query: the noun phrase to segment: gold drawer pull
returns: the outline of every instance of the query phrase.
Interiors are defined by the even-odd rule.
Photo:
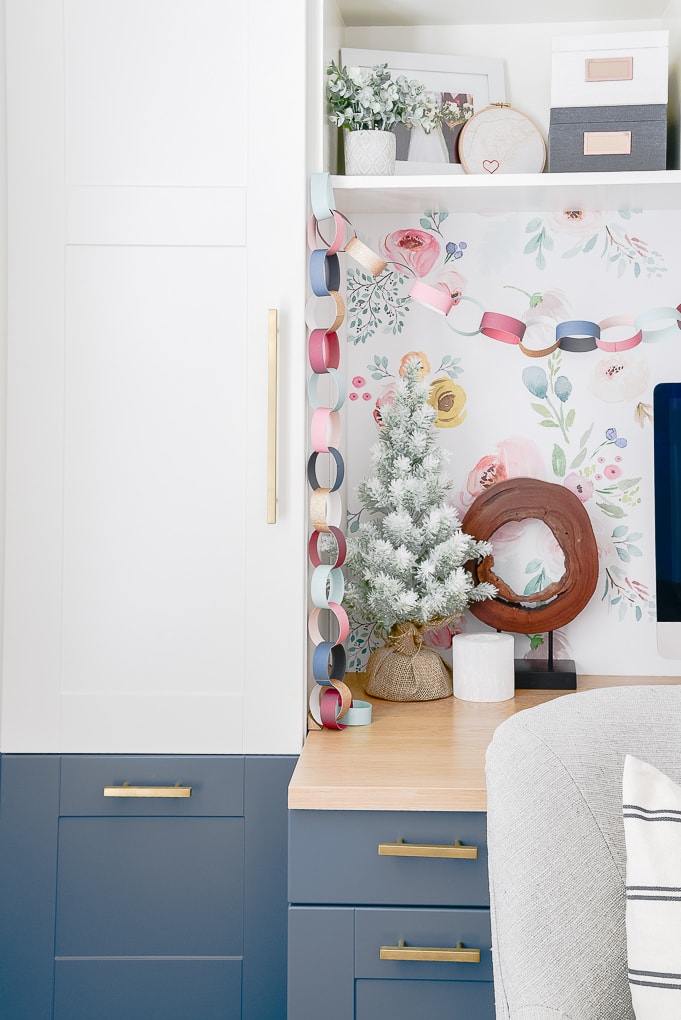
[[[399,939],[397,946],[381,946],[379,954],[381,960],[418,961],[475,963],[480,963],[480,949],[470,948],[465,948],[463,942],[458,942],[454,948],[442,947],[432,947],[407,946],[405,940]]]
[[[165,786],[133,786],[126,782],[119,786],[106,786],[103,790],[103,797],[134,798],[187,798],[191,796],[192,787],[178,784],[169,787]]]
[[[472,859],[478,859],[478,846],[463,845],[459,839],[452,845],[434,845],[407,843],[401,838],[394,843],[378,843],[378,854],[385,856],[441,858]]]

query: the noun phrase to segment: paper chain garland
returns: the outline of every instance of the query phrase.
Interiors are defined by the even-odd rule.
[[[643,343],[659,342],[676,338],[681,327],[681,304],[675,307],[654,307],[636,316],[612,315],[595,322],[588,320],[568,320],[558,323],[547,317],[537,317],[534,321],[555,329],[555,340],[547,347],[537,350],[523,343],[528,324],[514,317],[486,310],[479,300],[466,295],[453,296],[445,289],[416,279],[410,288],[409,296],[433,311],[445,316],[448,326],[460,336],[471,337],[481,334],[501,342],[518,346],[521,352],[531,358],[545,357],[559,349],[570,352],[585,353],[599,349],[608,353],[626,352]],[[363,267],[376,276],[385,270],[388,264],[362,242],[347,217],[332,207],[333,195],[329,184],[320,181],[313,189],[313,216],[308,229],[308,242],[312,251],[310,259],[310,277],[314,293],[320,296],[336,297],[340,303],[340,266],[336,253],[344,251]],[[479,324],[467,330],[454,325],[463,303],[472,303],[481,313]],[[327,243],[319,226],[319,219],[333,220],[335,232],[331,243]],[[318,239],[328,246],[323,249],[316,248]],[[312,177],[322,178],[329,175],[319,174]],[[348,231],[352,235],[346,242]]]
[[[337,254],[341,247],[348,249],[346,221],[332,206],[333,195],[328,174],[312,174],[311,199],[313,215],[308,231],[311,249],[309,275],[313,296],[306,307],[306,320],[310,329],[308,337],[308,357],[312,373],[308,382],[308,396],[311,409],[310,436],[312,450],[307,465],[307,476],[310,489],[310,520],[313,528],[308,545],[308,557],[313,568],[310,583],[310,596],[313,607],[308,618],[308,632],[313,645],[312,670],[316,685],[310,696],[309,707],[314,720],[325,728],[341,730],[350,725],[363,725],[371,722],[371,703],[354,700],[345,680],[347,658],[344,643],[349,635],[349,620],[342,604],[345,586],[342,568],[346,555],[346,539],[341,527],[342,506],[340,492],[345,473],[344,461],[339,449],[341,430],[340,410],[346,400],[346,386],[340,371],[340,345],[336,331],[345,318],[345,306],[340,293],[340,265]],[[336,400],[330,407],[320,403],[319,384],[324,377],[335,384]],[[332,484],[321,486],[317,470],[320,459],[336,472]],[[335,231],[332,242],[328,245],[321,234],[320,223],[333,224]],[[336,553],[320,552],[321,536],[331,536]],[[323,636],[331,632],[336,635],[333,639]],[[317,247],[318,237],[325,247]],[[361,252],[361,242],[357,241],[357,251]],[[331,560],[325,563],[323,555]]]

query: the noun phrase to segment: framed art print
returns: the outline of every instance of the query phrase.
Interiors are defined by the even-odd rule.
[[[378,64],[386,63],[394,78],[401,75],[422,83],[427,91],[433,93],[451,109],[451,120],[427,134],[421,127],[411,128],[403,124],[397,124],[393,130],[396,137],[396,175],[417,174],[447,174],[464,172],[458,153],[458,139],[463,127],[474,114],[495,102],[503,102],[505,97],[503,60],[499,59],[345,48],[340,53],[341,64],[347,67],[370,68]]]

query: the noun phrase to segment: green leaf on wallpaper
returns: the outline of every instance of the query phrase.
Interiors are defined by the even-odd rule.
[[[559,428],[559,426],[556,422],[547,420],[543,420],[537,424],[541,425],[540,426],[544,427]]]
[[[634,545],[627,543],[627,550],[631,556],[640,557],[643,555],[640,549]]]
[[[631,210],[627,207],[623,207],[618,210],[619,215],[622,219],[629,220],[631,217]]]
[[[528,582],[523,591],[523,595],[531,595],[540,592],[545,586],[545,573],[543,570],[534,578]]]
[[[431,228],[431,224],[430,220],[423,218],[421,218],[419,222],[420,222],[420,226],[424,228],[425,229],[429,229]]]
[[[546,268],[546,260],[542,252],[539,251],[536,258],[535,263],[538,269],[543,270]]]
[[[532,409],[536,411],[539,415],[546,418],[551,417],[552,412],[547,408],[541,404],[531,403],[530,405]]]
[[[641,271],[641,269],[640,264],[636,262],[633,266],[634,275],[639,278]]]
[[[584,446],[577,455],[572,461],[569,466],[571,470],[579,467],[583,462],[586,456],[587,452],[586,448]]]
[[[439,214],[440,216],[440,223],[444,222],[448,217],[449,215],[448,211],[444,211]]]
[[[594,427],[593,423],[586,431],[583,435],[580,440],[580,447],[585,447],[590,437]]]
[[[627,264],[623,261],[622,260],[618,266],[618,277],[622,277],[623,276],[625,271],[626,271],[626,266]]]
[[[642,617],[642,612],[641,607],[637,605],[635,608],[635,614],[636,620],[638,623],[641,619]]]
[[[617,486],[620,490],[626,490],[636,485],[641,481],[641,477],[631,479],[623,479],[618,481]]]
[[[612,536],[614,538],[621,538],[627,533],[628,529],[628,525],[619,525],[613,529]]]
[[[582,251],[586,253],[590,251],[594,248],[596,244],[599,236],[595,234],[587,241],[583,247]]]
[[[359,527],[359,521],[355,520],[349,525],[348,530],[350,533],[354,533],[358,531]]]
[[[612,254],[609,258],[609,263],[613,263],[619,260],[621,256],[621,252],[618,251],[618,252],[613,255]]]
[[[525,229],[525,233],[531,233],[535,231],[539,231],[541,227],[543,222],[541,218],[535,218],[530,221],[527,225]]]
[[[612,518],[620,519],[626,515],[625,511],[620,507],[610,503],[601,502],[596,504],[606,515]]]
[[[541,567],[541,559],[536,559],[531,561],[526,565],[525,570],[526,574],[536,573]]]
[[[626,549],[620,546],[617,546],[616,549],[617,554],[623,562],[630,562],[631,558],[629,554]]]
[[[385,368],[387,368],[388,364],[388,360],[387,356],[383,356],[381,359],[380,364]]]
[[[630,533],[628,537],[628,541],[630,542],[634,542],[639,540],[643,537],[642,533]]]
[[[524,254],[530,254],[534,252],[539,248],[541,241],[541,233],[534,236],[526,245],[524,249]]]
[[[565,423],[566,429],[571,428],[574,423],[576,415],[576,411],[573,407],[568,413],[566,417]]]
[[[566,468],[566,456],[564,451],[558,444],[554,444],[552,455],[552,467],[555,475],[561,478],[565,476]]]
[[[554,243],[552,237],[544,231],[543,244],[545,249],[551,251],[554,249]]]
[[[567,251],[563,253],[562,258],[565,259],[574,257],[582,252],[582,247],[581,242],[578,245]]]

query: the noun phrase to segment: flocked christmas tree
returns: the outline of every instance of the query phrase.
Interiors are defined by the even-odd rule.
[[[354,614],[386,632],[408,620],[425,631],[461,616],[470,603],[492,597],[497,591],[490,583],[477,584],[465,564],[491,553],[491,543],[478,541],[462,531],[458,511],[446,502],[446,493],[452,484],[443,477],[445,454],[438,444],[435,422],[436,410],[428,404],[428,387],[422,382],[420,361],[416,357],[408,360],[404,376],[398,381],[393,403],[381,406],[382,429],[372,451],[373,475],[358,486],[359,501],[372,515],[349,536],[345,601]]]

